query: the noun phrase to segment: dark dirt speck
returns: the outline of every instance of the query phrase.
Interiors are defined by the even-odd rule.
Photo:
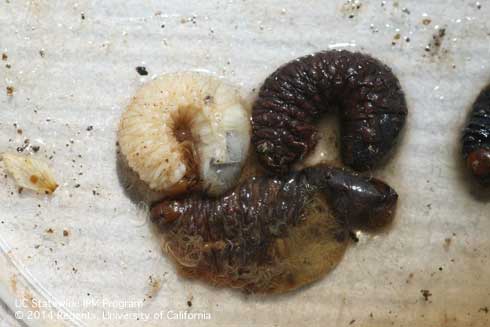
[[[444,28],[440,29],[433,35],[433,42],[436,47],[440,47],[442,43],[444,36],[445,38],[446,33],[446,29]]]
[[[359,238],[357,236],[354,232],[350,231],[349,234],[350,238],[355,242],[357,243],[359,242]]]
[[[448,53],[448,49],[442,49],[442,45],[447,32],[446,28],[440,28],[433,34],[431,39],[427,46],[426,45],[425,50],[430,56],[435,57],[442,58],[443,56],[444,55]]]
[[[422,295],[423,296],[425,301],[429,301],[429,299],[432,295],[432,293],[428,290],[423,289],[423,290],[420,291]]]
[[[142,66],[137,66],[136,69],[137,73],[142,76],[144,76],[148,75],[148,71],[147,71],[146,67]]]

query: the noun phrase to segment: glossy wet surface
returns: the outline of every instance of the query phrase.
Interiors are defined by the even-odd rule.
[[[178,200],[167,199],[156,203],[151,210],[152,221],[158,225],[164,237],[164,250],[188,276],[206,280],[215,285],[241,288],[247,292],[273,293],[293,289],[323,277],[325,273],[333,268],[341,257],[347,243],[347,236],[352,230],[384,226],[392,220],[398,197],[395,191],[382,181],[361,176],[352,172],[322,164],[282,176],[256,176],[245,178],[236,189],[216,199],[211,199],[203,195],[193,194]]]
[[[265,2],[235,1],[151,1],[129,0],[123,3],[110,1],[11,1],[0,1],[1,52],[6,52],[9,59],[0,61],[0,84],[1,150],[41,146],[35,155],[50,161],[61,184],[53,199],[33,197],[25,190],[20,195],[10,179],[0,183],[1,213],[0,236],[10,246],[7,250],[29,272],[30,290],[39,286],[57,301],[142,300],[142,309],[113,310],[99,305],[66,308],[73,313],[88,312],[96,315],[101,326],[135,326],[136,320],[100,320],[103,312],[127,312],[164,313],[164,319],[149,319],[146,326],[247,326],[251,325],[310,326],[324,325],[376,327],[490,326],[489,282],[490,262],[489,218],[490,198],[474,182],[461,157],[461,131],[471,106],[490,76],[488,22],[490,7],[486,1],[467,0],[441,1],[307,1],[273,0]],[[283,62],[327,48],[343,48],[370,53],[397,70],[411,112],[402,142],[386,165],[372,174],[393,186],[400,195],[396,217],[389,232],[377,234],[358,233],[359,242],[349,248],[335,269],[310,287],[276,296],[247,296],[226,288],[219,289],[178,276],[173,262],[163,255],[150,223],[140,213],[139,199],[127,196],[136,186],[125,181],[116,163],[116,123],[134,91],[157,74],[196,68],[217,73],[251,93]],[[14,308],[16,298],[24,299],[18,280],[16,293],[11,287],[12,271],[1,269],[0,274],[0,297]],[[209,312],[209,320],[166,319],[166,312]],[[329,159],[339,153],[338,147],[317,150]],[[436,49],[433,37],[444,27],[445,37]],[[141,76],[134,68],[144,66],[149,75]],[[13,96],[6,96],[6,86],[14,86]],[[427,302],[420,290],[429,291]],[[71,231],[68,237],[63,236],[63,229]],[[9,263],[0,258],[3,268]],[[94,321],[84,321],[89,327]]]

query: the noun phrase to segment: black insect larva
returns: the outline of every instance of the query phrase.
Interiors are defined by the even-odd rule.
[[[321,114],[335,107],[339,108],[341,131],[341,151],[344,162],[356,170],[363,170],[373,167],[391,148],[404,124],[407,113],[405,97],[398,80],[389,67],[377,60],[365,54],[334,50],[313,54],[291,61],[278,69],[268,77],[261,88],[252,112],[253,135],[252,139],[261,162],[268,168],[278,172],[286,172],[292,164],[306,155],[317,143],[317,131],[313,124]]]
[[[181,200],[166,200],[154,206],[151,211],[151,216],[165,234],[165,249],[176,259],[181,271],[190,276],[208,280],[215,284],[243,288],[248,291],[265,292],[279,292],[298,287],[319,278],[339,261],[347,244],[348,225],[375,224],[392,216],[397,200],[397,193],[386,184],[376,179],[371,179],[340,169],[319,165],[280,177],[254,177],[246,181],[234,191],[216,199],[194,197]]]
[[[473,105],[469,120],[463,132],[463,144],[462,151],[468,167],[481,184],[486,186],[490,185],[490,85],[487,85],[480,93]]]

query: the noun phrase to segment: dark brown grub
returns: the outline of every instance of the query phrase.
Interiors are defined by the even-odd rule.
[[[253,133],[252,140],[262,164],[273,171],[283,173],[289,170],[291,165],[305,156],[315,147],[318,139],[318,132],[314,124],[322,114],[338,106],[341,126],[341,149],[343,160],[349,166],[357,170],[365,170],[373,167],[386,155],[393,146],[405,122],[407,111],[405,97],[398,80],[389,67],[377,60],[365,54],[334,50],[321,52],[296,59],[280,67],[266,79],[253,106],[252,119]]]
[[[318,165],[280,177],[262,176],[249,178],[234,190],[217,199],[212,199],[196,196],[180,200],[166,200],[153,206],[151,212],[152,221],[158,225],[165,238],[165,249],[176,261],[181,272],[190,277],[203,279],[218,285],[236,287],[252,292],[281,292],[296,288],[320,278],[335,266],[340,259],[348,242],[348,231],[357,226],[367,227],[386,223],[392,216],[398,197],[395,191],[386,184],[378,180],[361,176],[344,170],[323,165]]]

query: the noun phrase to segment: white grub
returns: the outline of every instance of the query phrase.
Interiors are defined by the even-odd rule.
[[[58,185],[55,180],[54,175],[50,167],[44,161],[28,156],[11,153],[0,153],[0,159],[3,163],[6,170],[14,179],[20,187],[32,190],[42,194],[51,194],[57,189]]]
[[[118,135],[120,149],[128,164],[151,189],[172,194],[183,193],[196,187],[212,195],[217,195],[226,191],[238,180],[242,167],[247,155],[250,141],[250,129],[249,114],[243,104],[239,93],[235,88],[208,74],[197,72],[183,72],[179,73],[166,74],[144,85],[136,94],[121,118]],[[182,135],[182,129],[186,130]]]

